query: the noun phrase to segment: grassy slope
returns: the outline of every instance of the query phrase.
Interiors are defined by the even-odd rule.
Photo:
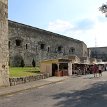
[[[35,67],[22,67],[24,68],[20,67],[10,67],[9,69],[10,73],[10,77],[21,77],[26,76],[37,75],[35,74],[39,73],[40,69],[37,67],[33,68]]]

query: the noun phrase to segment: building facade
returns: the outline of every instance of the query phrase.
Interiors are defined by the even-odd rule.
[[[8,1],[6,0],[0,0],[0,86],[8,86],[9,84],[9,69],[8,65],[9,59],[8,61],[9,57],[8,42]]]
[[[10,66],[20,66],[22,59],[24,62],[25,66],[32,66],[32,61],[34,60],[37,66],[38,64],[39,66],[40,61],[44,60],[53,59],[61,58],[65,58],[71,55],[76,55],[79,57],[87,57],[87,47],[85,43],[81,41],[71,38],[61,35],[44,30],[37,28],[26,25],[19,23],[11,21],[8,21],[9,31],[9,51],[10,62],[9,60]]]
[[[90,57],[98,59],[102,59],[102,61],[107,61],[107,47],[90,47],[92,48],[88,48],[88,52]]]

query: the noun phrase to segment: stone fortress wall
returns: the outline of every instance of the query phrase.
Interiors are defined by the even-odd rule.
[[[32,62],[34,58],[36,65],[39,65],[41,60],[55,59],[58,58],[66,58],[71,55],[76,55],[79,57],[87,57],[87,47],[85,43],[79,40],[78,40],[61,35],[44,30],[37,28],[26,25],[20,23],[14,22],[9,20],[8,22],[9,32],[9,48],[10,66],[20,66],[21,59],[22,60],[24,60],[25,66],[32,66]]]
[[[8,42],[8,1],[6,0],[0,0],[0,86],[8,86],[9,84],[9,66],[8,68],[9,57]]]
[[[42,60],[54,59],[61,58],[66,58],[69,56],[76,55],[79,57],[87,57],[89,54],[89,57],[91,57],[103,59],[103,61],[107,61],[107,47],[100,47],[88,48],[88,52],[87,49],[87,45],[83,42],[82,41],[71,38],[61,35],[44,30],[26,25],[8,20],[8,0],[0,0],[0,60],[0,86],[8,86],[9,84],[9,70],[8,61],[10,66],[20,66],[22,59],[24,62],[26,67],[27,66],[32,66],[32,61],[35,60],[37,66],[38,65],[39,65]]]

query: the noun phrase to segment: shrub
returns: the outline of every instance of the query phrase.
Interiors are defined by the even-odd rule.
[[[33,58],[32,65],[34,68],[36,65],[35,60]]]
[[[25,66],[24,61],[22,58],[21,63],[21,67],[24,67]]]

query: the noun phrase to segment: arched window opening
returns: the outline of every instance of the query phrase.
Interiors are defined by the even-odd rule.
[[[40,44],[40,49],[43,49],[41,50],[45,49],[45,44]]]
[[[62,46],[58,46],[58,52],[62,52]]]
[[[21,46],[21,40],[17,39],[16,42],[16,46]]]
[[[10,42],[9,40],[8,44],[9,50],[10,48]]]
[[[50,52],[50,47],[49,48],[48,46],[47,51]]]
[[[28,45],[26,43],[26,49],[28,49]]]
[[[75,52],[75,48],[71,47],[69,50],[69,53],[73,53],[72,54]]]

